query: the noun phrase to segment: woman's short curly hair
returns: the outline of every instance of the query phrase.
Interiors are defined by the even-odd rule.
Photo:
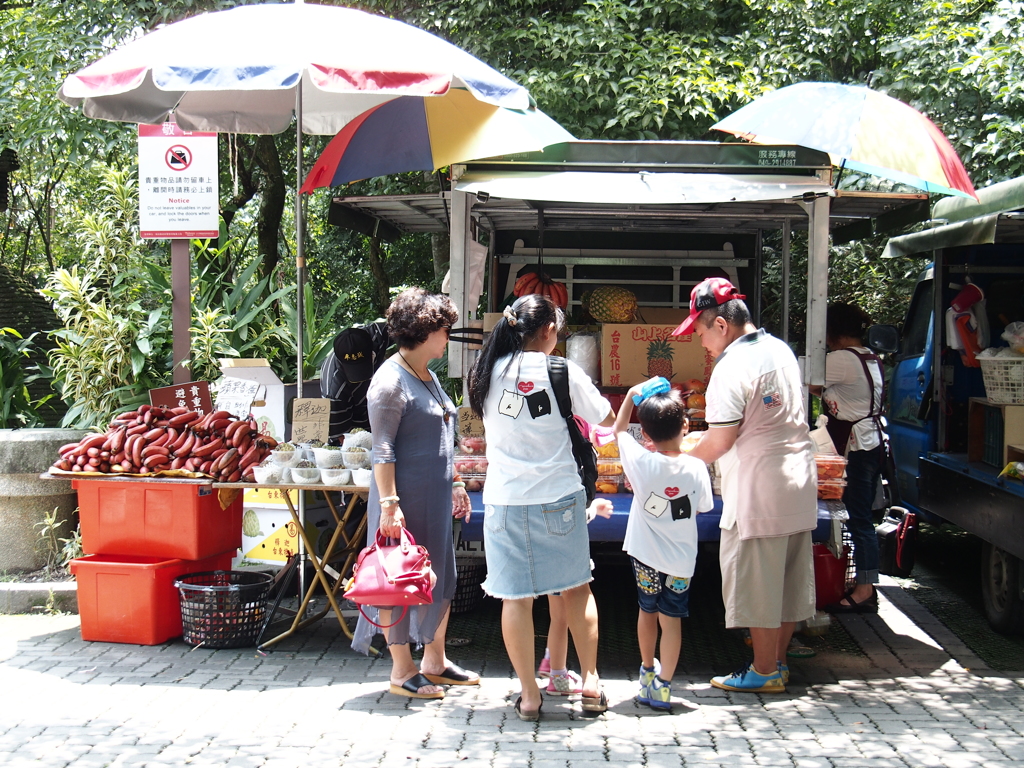
[[[421,288],[409,288],[394,298],[386,313],[387,329],[391,339],[404,349],[411,349],[426,341],[430,334],[442,328],[453,326],[459,318],[455,305],[449,297],[441,294],[432,294]]]

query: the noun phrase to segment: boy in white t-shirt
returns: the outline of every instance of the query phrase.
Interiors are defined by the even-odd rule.
[[[641,657],[639,702],[661,710],[671,710],[671,685],[681,648],[681,619],[688,616],[689,585],[695,566],[697,547],[696,513],[709,511],[714,507],[710,479],[705,463],[689,456],[681,449],[688,427],[685,404],[678,389],[643,397],[641,384],[630,389],[619,410],[614,427],[624,471],[632,486],[634,495],[622,549],[629,554],[635,575],[639,606],[637,631]],[[653,453],[643,447],[627,432],[635,399],[639,402],[638,415],[643,434],[655,444]],[[655,654],[659,623],[661,627],[660,664]]]

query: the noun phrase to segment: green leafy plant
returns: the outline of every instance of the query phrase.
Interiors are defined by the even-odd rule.
[[[149,389],[166,385],[170,379],[171,355],[170,322],[161,300],[153,292],[145,265],[154,259],[148,247],[137,235],[137,183],[131,169],[100,168],[95,208],[83,215],[77,235],[85,265],[53,271],[42,293],[53,301],[53,306],[65,327],[52,333],[57,345],[49,354],[54,380],[69,408],[62,423],[84,427],[104,425],[112,414],[147,400]]]
[[[58,536],[65,527],[66,521],[59,513],[59,508],[55,507],[52,511],[45,513],[43,521],[36,524],[45,554],[45,571],[60,571],[67,576],[67,570],[72,560],[83,556],[81,541],[80,524],[76,526],[69,536],[65,538]]]
[[[0,328],[0,428],[11,428],[39,426],[43,423],[37,408],[52,397],[51,394],[35,402],[31,397],[27,386],[41,374],[31,372],[35,366],[26,366],[26,360],[30,357],[35,334],[25,338],[13,328]]]
[[[308,380],[318,375],[321,365],[332,348],[332,342],[339,329],[335,318],[339,309],[349,298],[347,293],[340,294],[323,313],[318,314],[311,286],[307,283],[304,287],[303,358],[303,380]],[[286,369],[288,378],[282,377],[287,381],[291,380],[296,368],[295,355],[297,334],[296,329],[298,314],[295,307],[288,298],[281,298],[281,309],[285,322],[278,330],[284,350],[292,350],[292,358],[288,361],[279,361],[279,366]]]

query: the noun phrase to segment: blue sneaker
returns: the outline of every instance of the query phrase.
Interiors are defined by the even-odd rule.
[[[661,671],[661,666],[659,660],[655,658],[653,668],[649,669],[641,665],[639,671],[640,691],[636,699],[639,703],[651,705],[649,692],[651,685],[657,676]]]
[[[788,684],[790,675],[788,665],[784,664],[781,662],[777,662],[777,666],[784,685]]]
[[[758,673],[754,670],[753,663],[746,666],[727,676],[712,677],[711,685],[718,688],[733,691],[771,693],[784,693],[786,689],[779,668],[771,674],[766,676]]]
[[[667,682],[656,676],[648,688],[648,699],[647,704],[654,709],[671,711],[671,702],[671,683]]]

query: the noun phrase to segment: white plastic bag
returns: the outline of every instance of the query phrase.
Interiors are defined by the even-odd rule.
[[[566,345],[566,358],[581,367],[596,384],[600,374],[600,352],[597,337],[591,334],[574,334],[568,338]]]
[[[818,417],[816,424],[816,428],[810,431],[810,436],[814,445],[814,453],[837,455],[833,441],[831,436],[828,432],[826,427],[827,421],[827,416],[823,414]]]
[[[1010,348],[1019,353],[1024,354],[1024,322],[1017,322],[1009,323],[1000,337],[1009,344]]]

